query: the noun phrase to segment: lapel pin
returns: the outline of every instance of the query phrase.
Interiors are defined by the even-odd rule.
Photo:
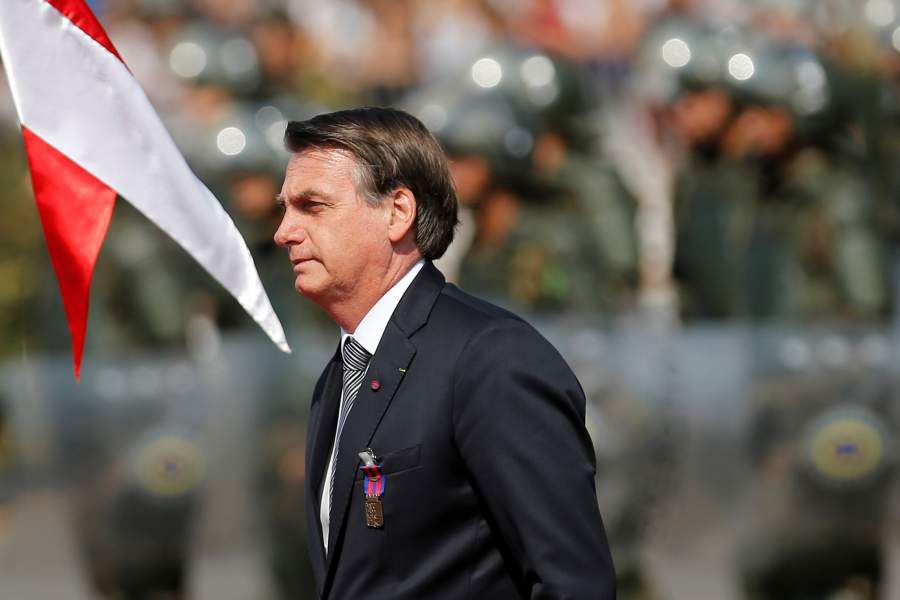
[[[407,370],[404,368],[399,368],[399,372],[402,373],[406,373]]]
[[[377,391],[381,386],[380,382],[376,379],[372,379],[370,385],[370,386],[373,391]]]

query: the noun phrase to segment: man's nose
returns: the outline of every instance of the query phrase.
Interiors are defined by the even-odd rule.
[[[297,220],[286,213],[283,217],[275,233],[273,238],[276,244],[283,247],[286,247],[292,244],[298,244],[302,242],[305,236],[305,230]]]

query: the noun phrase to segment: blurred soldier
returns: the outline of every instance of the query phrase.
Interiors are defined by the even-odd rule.
[[[837,317],[865,320],[877,319],[884,315],[889,305],[889,276],[885,242],[879,234],[875,213],[877,193],[857,164],[837,151],[828,152],[816,147],[807,147],[793,156],[784,166],[785,172],[781,196],[784,223],[790,230],[784,242],[789,251],[788,275],[797,281],[798,295],[792,298],[793,314],[811,317]]]
[[[578,198],[548,191],[543,198],[524,201],[514,190],[499,184],[480,198],[475,213],[477,231],[473,245],[462,265],[460,279],[461,285],[496,301],[532,311],[572,311],[594,313],[609,300],[600,284],[604,266],[593,221]]]
[[[250,35],[259,64],[260,76],[260,84],[256,92],[257,96],[264,98],[272,97],[299,87],[299,78],[304,74],[303,63],[312,59],[312,51],[308,42],[301,29],[295,27],[285,15],[273,12],[259,19],[252,27]]]
[[[757,193],[755,171],[739,163],[728,163],[723,160],[719,144],[734,113],[733,103],[726,91],[717,86],[686,91],[671,107],[671,126],[687,152],[687,158],[678,178],[675,193],[675,211],[677,234],[675,273],[682,286],[682,304],[687,316],[720,318],[735,315],[741,294],[741,260],[745,253],[739,249],[748,235],[742,230],[750,221]]]
[[[877,229],[878,193],[854,159],[833,140],[834,109],[826,109],[829,95],[826,72],[811,53],[783,47],[770,57],[759,59],[758,71],[747,87],[718,85],[684,93],[671,108],[671,124],[690,152],[677,184],[678,243],[676,269],[683,286],[685,312],[694,317],[750,316],[755,318],[878,317],[886,310],[888,298],[885,248]],[[796,74],[798,84],[789,83]]]
[[[581,137],[588,137],[579,144],[579,138],[549,128],[538,136],[533,154],[534,168],[553,194],[544,204],[547,212],[556,212],[568,223],[565,227],[579,233],[568,236],[568,243],[563,246],[561,233],[548,239],[571,270],[572,288],[569,300],[563,303],[563,308],[589,312],[621,310],[630,305],[636,287],[638,263],[635,222],[636,202],[628,192],[614,167],[596,149],[596,140],[582,131]]]
[[[867,600],[878,598],[884,568],[882,555],[890,486],[896,462],[886,451],[896,433],[893,403],[897,385],[886,373],[832,369],[771,376],[758,387],[755,400],[751,445],[756,478],[752,498],[755,509],[742,544],[746,551],[740,558],[746,584],[753,598],[848,598]]]
[[[579,94],[559,78],[559,67],[547,57],[506,49],[506,53],[494,54],[510,72],[536,70],[543,79],[524,77],[503,82],[508,90],[442,100],[449,113],[438,134],[451,159],[450,165],[459,193],[461,208],[461,237],[449,248],[450,257],[463,256],[459,269],[459,282],[466,288],[504,304],[531,311],[572,311],[593,313],[623,303],[634,282],[628,283],[635,260],[631,220],[633,207],[614,174],[593,155],[575,153],[571,138],[595,140],[564,106],[577,111]],[[562,86],[545,106],[529,105],[547,92],[545,86]],[[522,90],[522,99],[512,92]],[[463,253],[461,244],[471,245]]]
[[[124,460],[103,462],[95,455],[103,453],[95,448],[90,480],[83,474],[79,476],[79,491],[76,504],[77,515],[76,528],[90,578],[95,590],[103,599],[152,600],[161,596],[178,600],[186,597],[189,542],[193,517],[204,472],[205,461],[198,447],[190,438],[178,433],[157,431],[141,437],[128,449]],[[98,446],[107,440],[93,442]]]
[[[305,512],[300,508],[304,505],[304,489],[306,477],[306,420],[285,407],[277,407],[266,419],[261,447],[262,459],[260,484],[263,503],[263,513],[268,530],[269,548],[268,556],[280,596],[285,600],[310,597],[314,593],[315,585],[310,564]]]

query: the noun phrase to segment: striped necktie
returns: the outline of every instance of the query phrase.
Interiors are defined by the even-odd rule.
[[[340,410],[337,429],[332,451],[329,493],[329,504],[333,509],[333,497],[339,447],[342,432],[357,395],[371,355],[352,337],[348,336],[342,348],[343,370],[343,399]]]

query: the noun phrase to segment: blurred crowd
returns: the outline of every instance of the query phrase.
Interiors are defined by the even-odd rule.
[[[274,305],[290,333],[333,332],[333,324],[294,291],[288,262],[271,240],[280,215],[274,201],[288,157],[281,142],[286,122],[349,106],[374,104],[400,106],[421,118],[447,149],[461,205],[457,239],[439,265],[449,278],[471,292],[540,318],[573,316],[601,325],[632,316],[658,316],[665,322],[879,325],[894,315],[900,214],[900,7],[891,0],[229,0],[88,0],[198,175],[222,201],[246,239]],[[182,347],[200,364],[215,353],[219,332],[253,327],[237,306],[178,247],[120,201],[94,278],[88,356]],[[0,359],[69,348],[65,321],[33,202],[15,112],[6,86],[0,86]],[[277,579],[286,598],[310,583],[293,559],[306,548],[302,531],[303,419],[296,392],[309,380],[271,390],[263,413],[260,478]],[[795,442],[796,420],[816,421],[798,386],[814,400],[828,394],[800,375],[785,386],[760,386],[757,469],[765,475],[785,462],[781,450]],[[756,581],[760,597],[778,597],[779,572]],[[182,557],[184,539],[156,531],[166,552]],[[0,502],[3,506],[4,456],[11,455],[0,417]],[[191,513],[195,499],[186,497],[170,510]],[[186,460],[184,446],[176,444],[176,476]],[[111,575],[97,571],[98,588]],[[172,588],[183,586],[176,568]]]
[[[197,173],[222,200],[246,237],[279,311],[289,322],[322,323],[294,299],[278,252],[269,239],[279,215],[272,204],[287,157],[281,145],[285,121],[347,106],[384,103],[405,108],[420,117],[447,147],[463,208],[457,241],[440,265],[449,277],[472,291],[525,311],[597,313],[607,319],[649,307],[677,319],[881,320],[891,312],[893,248],[898,226],[898,179],[891,164],[897,152],[900,21],[893,1],[713,0],[456,0],[438,3],[421,0],[192,0],[93,0],[92,5]],[[216,292],[196,287],[192,264],[120,205],[98,278],[105,297],[101,344],[181,343],[198,317],[224,327],[245,323]],[[3,107],[3,249],[0,258],[0,326],[9,352],[35,327],[60,332],[61,323],[44,323],[48,283],[10,98],[4,90]]]

